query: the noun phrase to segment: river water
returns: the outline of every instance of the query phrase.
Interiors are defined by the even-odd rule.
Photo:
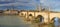
[[[11,15],[13,16],[9,15],[4,16],[6,15],[2,16],[4,15],[0,16],[0,27],[39,27],[37,25],[28,23],[24,21],[24,19],[22,17],[13,15]],[[59,27],[59,23],[57,21],[52,25],[46,25],[43,27]]]
[[[33,27],[32,24],[26,23],[22,17],[13,15],[9,15],[3,16],[4,15],[0,16],[0,27]]]

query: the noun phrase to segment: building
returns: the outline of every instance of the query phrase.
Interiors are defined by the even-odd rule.
[[[13,14],[11,15],[15,14],[18,14],[18,10],[6,10],[5,9],[4,14]]]

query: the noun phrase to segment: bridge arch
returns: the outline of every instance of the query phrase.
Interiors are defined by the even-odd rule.
[[[19,14],[22,16],[25,14],[21,13]]]
[[[34,19],[32,14],[29,14],[28,16],[30,20],[33,20]]]
[[[20,13],[20,16],[26,16],[26,13]]]
[[[51,22],[55,22],[55,21],[60,19],[59,17],[53,17],[51,20]]]
[[[29,14],[29,16],[34,16],[31,14]]]
[[[44,17],[42,15],[38,15],[37,17],[39,20],[39,22],[44,22]]]

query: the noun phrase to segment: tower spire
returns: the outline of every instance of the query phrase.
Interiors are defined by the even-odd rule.
[[[37,10],[40,11],[42,10],[42,6],[41,5],[40,0],[37,0],[36,7]]]
[[[12,3],[11,7],[12,5],[11,9],[14,10],[14,5]]]

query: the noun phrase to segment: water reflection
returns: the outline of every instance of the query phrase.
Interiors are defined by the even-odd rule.
[[[60,23],[59,22],[59,18],[57,17],[56,16],[55,21],[54,23],[55,27],[59,27]]]

